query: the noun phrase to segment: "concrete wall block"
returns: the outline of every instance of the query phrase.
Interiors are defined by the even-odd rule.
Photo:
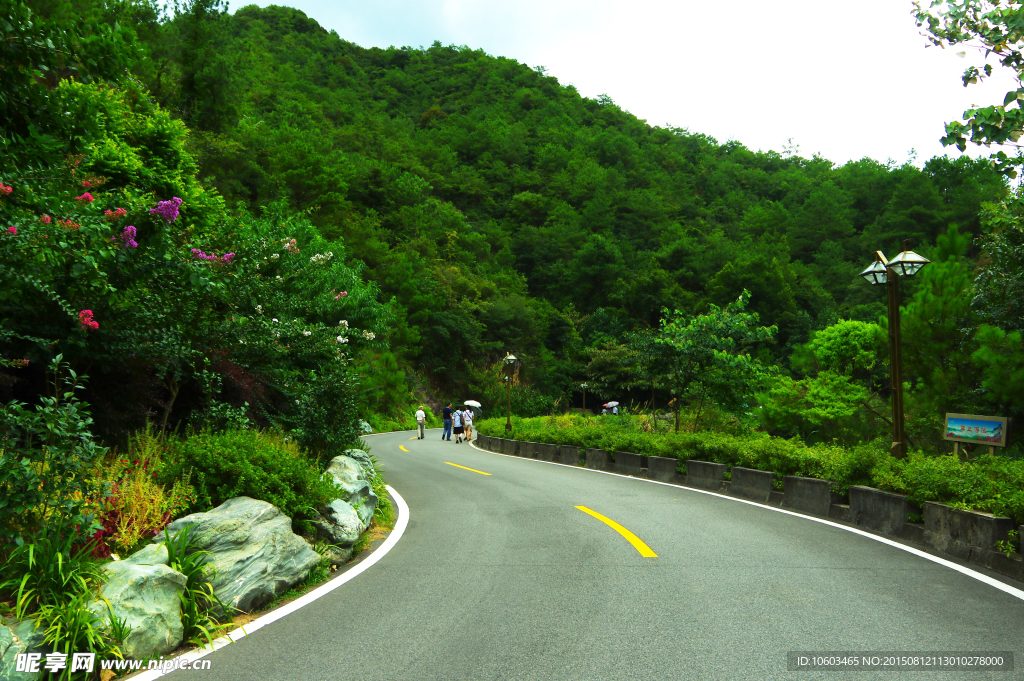
[[[908,508],[905,496],[891,493],[863,486],[850,486],[849,491],[849,521],[855,524],[883,534],[898,535],[907,521]]]
[[[679,464],[679,460],[675,458],[657,457],[648,457],[649,478],[664,482],[676,482],[677,470]]]
[[[784,493],[776,491],[772,491],[768,501],[769,505],[777,506],[781,506],[785,496]]]
[[[840,504],[833,504],[829,510],[828,517],[833,520],[844,522],[850,522],[850,508],[848,505]]]
[[[557,445],[546,443],[537,443],[535,449],[538,460],[549,461],[557,461],[558,459],[559,446]]]
[[[733,467],[729,491],[730,495],[762,503],[767,503],[774,488],[773,484],[775,473],[740,467]]]
[[[579,465],[581,457],[580,447],[562,445],[559,449],[559,459],[560,463],[571,465]]]
[[[925,534],[925,542],[938,550],[960,558],[973,560],[972,556],[976,553],[980,564],[992,563],[987,554],[994,551],[996,541],[1006,541],[1008,533],[1014,528],[1011,518],[997,517],[987,513],[964,511],[936,502],[924,502],[923,507]]]
[[[802,513],[824,517],[829,516],[829,511],[833,503],[833,496],[830,490],[833,483],[825,480],[795,476],[784,476],[784,498],[782,502],[782,508]]]
[[[589,448],[585,452],[585,467],[597,470],[605,470],[608,468],[611,458],[606,450]]]
[[[533,458],[533,454],[537,443],[525,441],[521,441],[517,455],[524,458]]]
[[[517,440],[505,439],[503,443],[502,453],[509,455],[516,455],[518,451],[519,443]]]
[[[687,477],[687,482],[688,486],[715,491],[719,491],[726,471],[726,465],[717,463],[691,460],[686,460]]]
[[[489,442],[491,438],[488,436],[480,434],[477,434],[475,441],[476,446],[482,449],[489,451]]]
[[[642,469],[648,468],[648,457],[643,455],[622,451],[616,451],[614,455],[617,473],[628,475],[639,476]]]

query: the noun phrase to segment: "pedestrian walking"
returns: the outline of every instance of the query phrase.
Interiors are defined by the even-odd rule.
[[[467,442],[472,440],[472,431],[474,414],[468,406],[463,410],[463,425],[465,433],[465,439]]]
[[[456,410],[453,414],[453,432],[456,436],[456,443],[461,443],[464,430],[462,419],[463,414],[461,410]]]
[[[421,405],[415,414],[415,418],[418,428],[418,439],[425,439],[425,427],[426,417],[423,406]]]
[[[442,436],[442,440],[451,440],[452,428],[453,423],[452,418],[453,412],[451,403],[449,402],[443,410],[443,420],[444,428]]]
[[[612,414],[614,415],[618,415],[618,407],[616,406],[614,406],[612,410]]]

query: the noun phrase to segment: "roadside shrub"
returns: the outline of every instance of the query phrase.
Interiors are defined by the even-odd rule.
[[[167,444],[172,461],[161,475],[163,484],[171,484],[189,474],[197,496],[189,506],[189,511],[205,511],[235,497],[245,496],[271,503],[297,523],[312,517],[316,509],[341,495],[334,481],[317,469],[299,450],[295,444],[286,442],[276,434],[247,430],[243,431],[226,431],[218,434],[200,433],[180,442]]]
[[[986,454],[971,461],[964,461],[953,455],[927,456],[920,452],[911,452],[905,460],[886,458],[874,470],[876,485],[907,495],[913,502],[938,501],[1013,518],[1017,526],[1024,524],[1024,460]]]
[[[114,551],[126,553],[142,541],[150,539],[196,500],[196,493],[190,482],[190,472],[186,471],[180,479],[173,480],[166,488],[157,481],[165,467],[163,440],[148,429],[132,440],[126,458],[119,457],[105,461],[96,475],[108,485],[108,495],[97,500],[99,522],[103,527],[92,537],[95,541],[93,555],[103,557],[110,555]]]
[[[408,406],[397,414],[387,415],[382,415],[371,412],[367,413],[365,419],[371,426],[374,433],[400,431],[417,429],[417,424],[415,418],[415,413],[419,404]],[[443,424],[439,417],[435,416],[430,408],[424,405],[424,411],[426,415],[426,428],[440,428]]]
[[[87,505],[87,499],[96,491],[93,481],[85,474],[93,460],[107,451],[95,442],[90,430],[92,420],[86,404],[77,399],[75,392],[81,389],[86,377],[77,375],[59,355],[50,363],[48,377],[50,396],[40,397],[41,404],[30,410],[25,404],[16,401],[0,406],[0,540],[27,539],[48,526],[61,535],[89,536],[94,530],[94,517]]]

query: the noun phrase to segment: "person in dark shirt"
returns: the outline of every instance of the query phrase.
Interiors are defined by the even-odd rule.
[[[452,430],[452,416],[453,412],[451,403],[448,403],[443,411],[443,416],[444,430],[442,436],[442,440],[451,440]]]

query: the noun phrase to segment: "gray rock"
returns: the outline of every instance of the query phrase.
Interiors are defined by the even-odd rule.
[[[368,453],[360,449],[348,449],[343,452],[343,455],[355,460],[362,466],[367,476],[363,479],[370,480],[375,476],[375,468]]]
[[[327,470],[332,476],[345,493],[342,500],[355,509],[362,526],[360,532],[366,529],[371,521],[379,498],[374,494],[369,480],[371,474],[355,459],[347,455],[340,455],[333,459]],[[347,450],[351,452],[357,452],[365,456],[365,452],[361,450]],[[325,508],[322,512],[325,517],[328,513]],[[372,464],[369,470],[373,471]]]
[[[107,564],[104,569],[108,580],[100,587],[100,595],[109,601],[116,617],[125,619],[131,630],[124,644],[123,651],[126,657],[146,659],[158,657],[175,649],[181,644],[183,637],[180,595],[184,590],[188,578],[167,566],[167,548],[162,546],[149,546],[128,559]],[[90,604],[90,609],[109,626],[109,612],[104,601],[100,600]]]
[[[16,672],[16,656],[21,653],[35,651],[32,647],[9,627],[4,624],[0,624],[0,681],[37,681],[41,673]],[[35,625],[30,621],[26,620],[19,624],[28,625],[29,631]],[[37,638],[41,644],[43,633],[39,629]]]
[[[347,547],[355,543],[365,528],[361,518],[353,507],[346,500],[338,499],[321,509],[319,516],[312,521],[319,538],[331,544]]]
[[[212,584],[215,593],[225,605],[247,612],[269,601],[306,578],[308,571],[321,560],[305,540],[292,532],[290,519],[269,503],[246,497],[236,497],[208,512],[189,515],[170,524],[167,529],[172,536],[186,527],[191,527],[190,535],[199,549],[211,552],[207,562],[216,571]]]

